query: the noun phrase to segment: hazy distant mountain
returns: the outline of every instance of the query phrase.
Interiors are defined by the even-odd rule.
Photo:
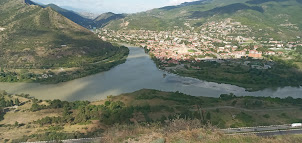
[[[100,15],[98,14],[87,12],[83,12],[85,11],[81,12],[77,11],[77,13],[81,16],[85,18],[92,19],[94,19]]]
[[[49,4],[44,6],[45,7],[50,7],[67,18],[80,25],[87,28],[95,27],[95,25],[92,19],[85,18],[75,12],[68,10],[62,8],[54,4]]]
[[[40,5],[42,7],[50,7],[54,10],[61,14],[67,18],[80,25],[89,29],[95,27],[102,27],[108,24],[110,21],[115,20],[121,19],[125,17],[125,15],[123,14],[115,14],[110,12],[102,14],[98,16],[95,19],[91,18],[87,18],[92,16],[83,16],[80,14],[76,12],[62,8],[54,4],[49,4],[47,5]],[[29,5],[39,5],[35,3],[29,0],[26,0]],[[85,15],[87,15],[86,13]]]
[[[0,75],[0,81],[7,81],[30,80],[39,78],[37,74],[41,74],[47,70],[48,68],[55,76],[57,72],[56,69],[67,68],[71,71],[65,71],[63,75],[56,76],[49,80],[58,81],[64,81],[103,71],[115,65],[116,63],[102,63],[101,61],[105,59],[110,59],[119,62],[127,52],[126,49],[113,46],[110,43],[104,42],[98,38],[95,34],[70,20],[55,11],[51,7],[44,8],[34,5],[29,5],[20,0],[0,0],[0,56],[0,66],[1,70]],[[67,12],[60,9],[56,9],[62,12]],[[98,61],[98,64],[91,64]]]
[[[126,15],[122,14],[115,14],[111,12],[109,12],[107,13],[101,14],[101,15],[94,19],[94,23],[95,22],[97,27],[102,27],[109,23],[110,21],[117,20],[124,18],[125,18]]]
[[[187,23],[196,28],[206,22],[223,20],[221,19],[231,18],[253,28],[255,31],[261,29],[268,32],[272,36],[283,39],[292,38],[302,34],[301,30],[302,26],[302,15],[300,14],[302,10],[302,0],[199,0],[201,1],[190,2],[175,6],[170,6],[139,13],[128,15],[122,20],[118,19],[110,22],[106,27],[113,29],[138,29],[161,30],[174,29],[175,27],[182,28],[189,28],[184,24]]]

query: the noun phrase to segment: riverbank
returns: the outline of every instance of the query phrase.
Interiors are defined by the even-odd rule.
[[[60,67],[55,66],[57,65],[47,66],[45,65],[44,69],[1,69],[0,76],[0,82],[7,82],[11,83],[18,82],[34,83],[53,84],[70,81],[76,79],[84,77],[102,72],[107,71],[118,65],[125,63],[128,55],[129,55],[129,49],[123,46],[119,46],[115,52],[108,52],[105,57],[100,56],[96,54],[89,57],[78,57],[83,60],[73,59],[69,59],[69,62],[65,63],[60,63],[63,65]]]
[[[245,88],[246,91],[252,92],[259,91],[267,89],[276,89],[290,86],[299,88],[302,84],[302,72],[294,68],[291,64],[281,61],[277,62],[273,62],[264,60],[246,59],[220,60],[204,61],[179,61],[175,65],[175,61],[169,60],[161,60],[154,57],[150,55],[152,59],[158,68],[177,75],[186,77],[190,77],[211,82],[229,84]],[[145,47],[145,51],[148,55],[149,52]]]

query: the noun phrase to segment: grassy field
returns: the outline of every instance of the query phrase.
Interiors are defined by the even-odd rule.
[[[296,122],[302,122],[302,100],[289,98],[284,99],[264,97],[237,97],[234,95],[221,95],[220,98],[198,97],[191,96],[176,92],[163,92],[155,90],[144,89],[133,93],[125,94],[118,96],[109,96],[106,100],[91,102],[82,101],[68,102],[56,100],[52,101],[42,101],[23,95],[9,95],[4,92],[0,94],[0,106],[6,105],[0,113],[4,118],[0,122],[0,142],[8,141],[12,142],[62,139],[105,136],[106,142],[120,142],[124,141],[135,142],[143,142],[163,138],[168,142],[176,142],[183,138],[187,142],[227,142],[231,141],[238,142],[242,141],[247,142],[254,142],[254,140],[267,142],[272,141],[280,142],[286,140],[294,142],[302,139],[298,136],[293,138],[287,137],[259,138],[255,136],[228,136],[216,130],[220,128],[241,127],[267,125],[290,124]],[[19,106],[15,106],[16,99],[19,99]],[[193,134],[199,134],[204,138],[199,138]],[[12,99],[12,107],[8,104]],[[189,136],[179,136],[184,133]],[[4,100],[7,104],[2,104]],[[168,135],[166,137],[162,136],[164,134]],[[179,125],[174,124],[183,124],[183,126]],[[211,138],[217,136],[219,138]]]

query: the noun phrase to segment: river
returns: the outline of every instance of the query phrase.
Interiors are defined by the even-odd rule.
[[[302,98],[302,88],[289,87],[274,89],[267,89],[262,91],[252,92],[247,92],[242,88],[236,86],[225,84],[220,84],[198,80],[193,78],[183,77],[176,75],[167,73],[158,69],[149,56],[145,53],[143,49],[135,47],[129,47],[130,53],[126,62],[113,68],[109,71],[86,77],[67,82],[56,84],[21,83],[0,83],[0,90],[5,90],[9,93],[16,94],[25,93],[39,99],[57,99],[69,101],[84,100],[94,101],[103,99],[110,95],[120,95],[118,94],[133,92],[142,89],[155,89],[165,91],[179,91],[190,95],[197,96],[219,97],[220,94],[227,93],[233,93],[239,96],[259,96],[284,97],[290,96],[296,98]],[[164,79],[163,74],[168,74]]]

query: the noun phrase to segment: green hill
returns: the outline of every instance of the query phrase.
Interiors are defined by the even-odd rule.
[[[88,30],[78,25],[50,8],[44,8],[34,5],[29,5],[20,0],[0,0],[0,11],[1,15],[0,20],[0,66],[1,70],[0,75],[0,81],[5,81],[9,82],[16,81],[39,81],[56,82],[65,81],[107,70],[115,65],[125,61],[124,57],[128,54],[128,48],[114,46],[109,43],[101,41],[98,37]]]
[[[254,31],[263,30],[261,33],[255,32],[251,33],[256,36],[263,33],[263,31],[267,32],[272,37],[277,39],[288,40],[296,37],[302,35],[301,29],[302,27],[302,17],[300,13],[302,10],[302,5],[301,0],[227,0],[229,1],[221,0],[202,0],[193,2],[186,3],[176,6],[170,6],[130,15],[123,19],[112,21],[106,28],[117,30],[120,29],[137,29],[160,30],[174,29],[176,26],[184,29],[188,28],[183,23],[190,23],[191,26],[198,27],[208,21],[219,21],[227,18],[231,18],[243,24],[251,27]],[[283,26],[289,24],[295,27]]]

